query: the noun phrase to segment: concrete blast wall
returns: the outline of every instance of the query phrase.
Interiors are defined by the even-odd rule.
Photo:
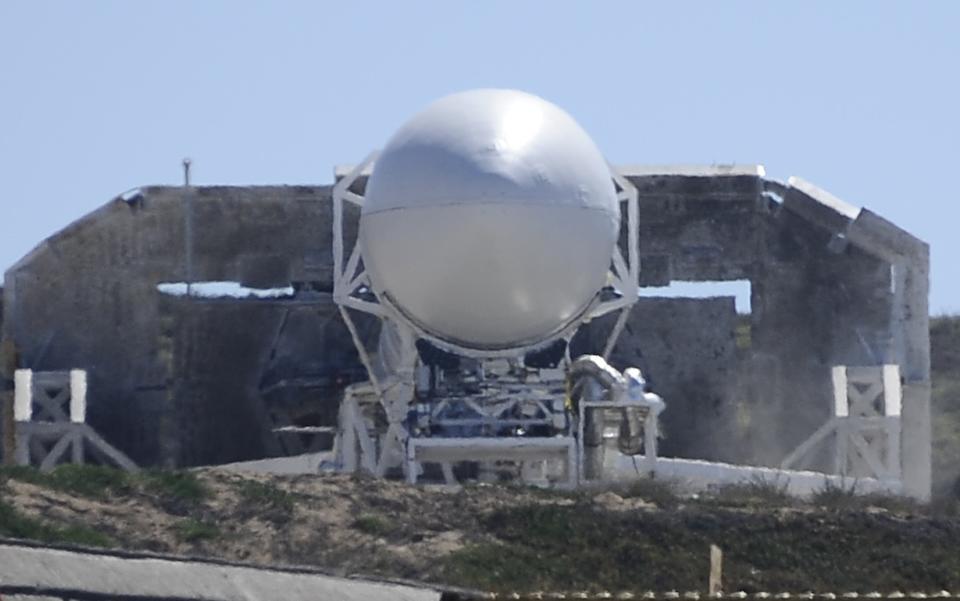
[[[89,420],[106,438],[143,464],[188,465],[235,461],[309,450],[310,442],[276,435],[271,429],[287,423],[331,424],[343,385],[364,377],[347,332],[332,305],[331,186],[281,187],[146,187],[118,198],[46,240],[5,274],[3,335],[17,344],[21,365],[35,369],[85,368],[90,372]],[[621,170],[638,189],[641,215],[641,286],[664,286],[673,281],[750,281],[751,315],[736,316],[732,299],[645,299],[636,305],[612,359],[618,365],[639,364],[666,400],[664,451],[681,456],[774,465],[825,421],[831,408],[830,369],[833,364],[861,365],[900,364],[904,379],[904,472],[908,488],[924,497],[930,486],[929,349],[927,314],[928,246],[868,210],[854,208],[799,179],[783,184],[765,179],[759,167],[654,168],[626,167]],[[229,281],[260,289],[289,289],[278,299],[208,299],[161,294],[158,283]],[[573,342],[575,350],[595,352],[611,320],[601,319],[586,326]],[[347,214],[348,237],[355,236],[357,213]],[[363,322],[364,338],[376,337],[375,323]]]

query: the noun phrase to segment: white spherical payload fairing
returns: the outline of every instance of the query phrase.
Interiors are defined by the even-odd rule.
[[[620,210],[609,166],[589,136],[566,112],[538,97],[517,91],[489,89],[459,93],[437,100],[401,127],[377,158],[367,185],[360,220],[360,245],[373,290],[429,336],[466,348],[494,350],[527,347],[550,339],[581,319],[605,284],[619,230]]]

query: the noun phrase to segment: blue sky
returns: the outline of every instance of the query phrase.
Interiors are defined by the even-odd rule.
[[[45,237],[131,186],[181,182],[181,157],[193,157],[195,184],[327,183],[334,164],[356,162],[383,143],[404,119],[437,96],[474,87],[511,87],[533,92],[565,108],[584,126],[613,163],[763,163],[772,178],[800,175],[851,203],[872,209],[932,244],[932,313],[960,312],[960,212],[955,181],[960,158],[960,3],[808,2],[382,2],[56,2],[4,0],[0,5],[0,266],[8,266]]]

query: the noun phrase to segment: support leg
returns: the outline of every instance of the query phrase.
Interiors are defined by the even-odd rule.
[[[448,462],[442,462],[441,467],[445,483],[448,485],[456,485],[457,481],[453,472],[452,463]]]
[[[25,466],[30,465],[30,435],[22,431],[22,429],[17,429],[16,436],[16,447],[14,455],[16,465]]]
[[[73,438],[71,446],[71,462],[76,465],[80,465],[85,462],[84,445],[84,440],[81,432],[77,431],[71,433],[72,438]]]

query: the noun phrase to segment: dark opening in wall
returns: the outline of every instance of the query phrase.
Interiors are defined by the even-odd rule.
[[[704,298],[733,296],[736,300],[736,312],[742,315],[751,313],[751,284],[749,280],[714,281],[684,281],[674,280],[668,286],[658,287],[640,287],[640,297],[683,298]]]

